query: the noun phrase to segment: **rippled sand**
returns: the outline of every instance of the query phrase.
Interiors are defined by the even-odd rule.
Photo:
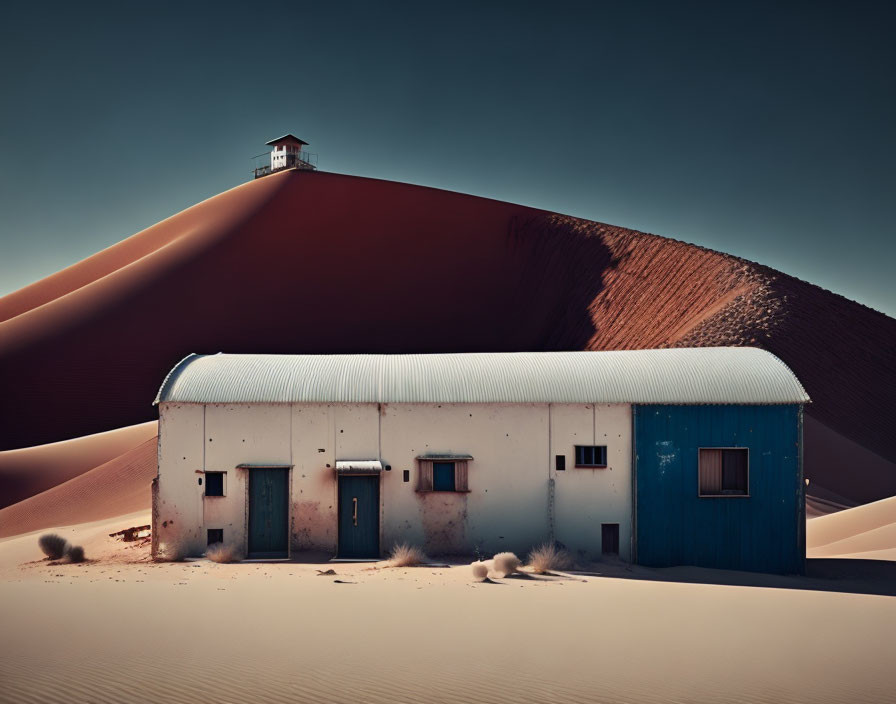
[[[483,702],[892,702],[896,684],[892,655],[896,641],[896,597],[739,584],[710,584],[664,581],[669,572],[636,570],[637,579],[612,577],[504,579],[497,584],[472,584],[467,567],[371,569],[369,565],[256,564],[224,565],[204,562],[159,565],[143,561],[146,550],[122,546],[94,564],[53,566],[37,560],[30,536],[0,543],[0,607],[0,701],[9,702]],[[315,569],[334,567],[336,576],[317,576]],[[795,578],[781,578],[781,586],[799,585]],[[97,556],[100,544],[86,540]]]

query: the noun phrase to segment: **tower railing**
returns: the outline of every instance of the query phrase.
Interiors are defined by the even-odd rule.
[[[273,158],[274,164],[271,164],[271,153],[261,154],[253,157],[255,164],[253,170],[255,179],[283,170],[296,168],[307,170],[316,170],[318,154],[304,151],[298,152],[277,152]],[[259,161],[264,159],[267,163]]]

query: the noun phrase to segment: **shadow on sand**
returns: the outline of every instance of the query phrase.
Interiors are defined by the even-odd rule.
[[[589,569],[550,572],[543,576],[519,571],[502,579],[487,579],[482,583],[503,584],[508,580],[535,581],[560,581],[571,578],[594,577],[702,584],[834,592],[888,596],[896,596],[896,561],[831,558],[806,559],[806,575],[779,575],[686,566],[663,568],[655,568],[628,564],[621,560],[593,563]],[[338,575],[339,565],[331,562],[331,554],[303,552],[288,560],[252,561],[252,564],[269,564],[321,566],[323,575]],[[468,563],[462,560],[446,559],[446,561],[422,565],[419,569],[437,567],[468,569]],[[372,565],[366,569],[378,569]]]
[[[597,566],[593,571],[574,571],[574,575],[687,583],[835,592],[889,596],[896,596],[896,561],[824,558],[820,559],[806,559],[806,575],[781,575],[689,567],[654,568],[618,563]]]

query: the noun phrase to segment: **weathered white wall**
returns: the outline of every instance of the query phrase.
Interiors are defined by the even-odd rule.
[[[337,544],[337,484],[334,468],[337,460],[380,459],[392,468],[381,477],[381,548],[385,554],[396,542],[406,541],[424,546],[432,554],[490,554],[505,549],[522,552],[551,537],[552,516],[554,537],[582,557],[600,556],[601,523],[620,523],[620,554],[628,559],[631,521],[631,419],[629,406],[518,404],[327,404],[184,405],[161,404],[160,521],[176,513],[191,554],[204,552],[208,528],[224,528],[225,541],[246,546],[247,470],[235,469],[238,464],[291,464],[290,550],[322,550],[334,554]],[[436,453],[469,454],[469,493],[417,492],[417,456]],[[574,469],[574,444],[607,444],[607,469]],[[196,470],[226,471],[226,497],[205,497]],[[556,454],[566,454],[566,472],[555,472]],[[554,479],[554,508],[551,512],[549,484]],[[410,482],[403,482],[403,470],[410,471]]]
[[[406,540],[423,545],[432,554],[471,553],[474,547],[489,554],[502,550],[523,550],[548,537],[548,414],[546,405],[414,404],[394,404],[383,407],[383,460],[394,468],[384,479],[384,509],[383,546],[387,551],[392,544]],[[474,459],[468,463],[469,493],[416,492],[417,456],[434,453],[470,454]],[[407,468],[411,471],[411,482],[403,483],[401,472]]]
[[[271,153],[271,166],[272,170],[285,167],[286,155],[285,148],[281,146],[279,147],[273,147]]]
[[[555,537],[577,555],[584,557],[597,557],[601,551],[601,523],[619,523],[619,555],[628,561],[631,555],[632,487],[631,462],[631,406],[619,404],[577,405],[551,404],[551,474],[555,480]],[[575,468],[574,445],[607,445],[607,468]],[[555,455],[566,455],[566,470],[556,472]]]
[[[336,549],[337,527],[337,490],[333,467],[335,453],[336,415],[330,406],[319,404],[308,404],[291,406],[292,438],[292,494],[290,507],[291,517],[291,550],[308,550],[321,549],[334,554]]]
[[[379,412],[376,404],[295,404],[290,407],[292,416],[292,456],[291,539],[291,550],[322,550],[335,553],[337,545],[337,485],[334,467],[337,460],[378,458],[379,444]]]
[[[289,405],[228,405],[214,404],[205,407],[205,471],[225,471],[225,497],[202,497],[205,529],[219,528],[224,530],[225,542],[246,546],[248,470],[235,469],[239,464],[264,464],[291,465],[291,414]]]
[[[287,167],[287,155],[293,155],[295,159],[292,165],[296,165],[297,161],[300,157],[302,150],[301,145],[284,145],[272,149],[270,157],[272,170],[283,168]]]
[[[204,405],[160,404],[159,445],[159,481],[157,506],[154,512],[155,524],[153,528],[155,540],[163,554],[201,554],[206,546],[203,517],[203,486],[198,486],[198,479],[202,475],[195,472],[204,468]]]

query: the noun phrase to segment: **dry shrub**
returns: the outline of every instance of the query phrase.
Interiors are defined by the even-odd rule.
[[[79,546],[69,546],[66,552],[66,557],[69,562],[74,563],[81,563],[85,561],[85,553],[83,547]]]
[[[418,566],[422,564],[426,559],[425,553],[418,547],[407,543],[402,543],[394,546],[390,554],[389,565],[392,567],[403,567]]]
[[[529,554],[528,559],[528,565],[536,574],[543,574],[550,571],[561,570],[569,568],[572,563],[571,557],[567,551],[551,542],[547,542],[532,550]]]
[[[43,553],[51,560],[57,560],[62,558],[65,554],[68,547],[68,541],[64,538],[56,534],[45,534],[39,537],[39,546]]]
[[[494,555],[494,566],[495,572],[504,577],[505,577],[517,571],[521,563],[518,557],[513,552],[503,552]]]
[[[489,565],[483,561],[476,561],[471,563],[471,567],[474,579],[476,581],[482,582],[488,577],[489,569]]]
[[[206,553],[206,557],[211,560],[218,563],[231,563],[237,561],[241,558],[235,546],[231,545],[227,545],[220,543],[216,543],[208,547]]]

